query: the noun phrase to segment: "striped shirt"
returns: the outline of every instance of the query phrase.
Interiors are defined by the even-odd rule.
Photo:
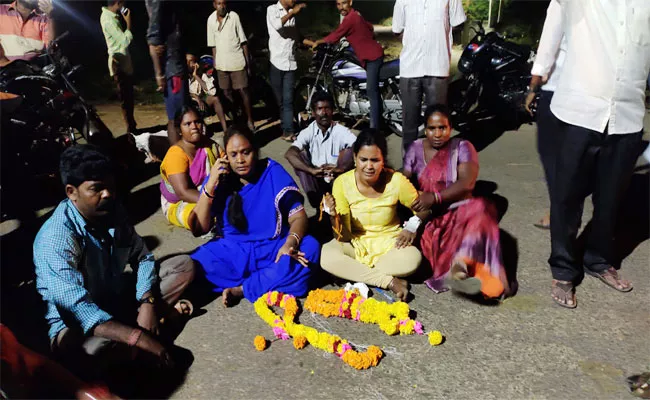
[[[35,239],[33,249],[37,289],[47,304],[47,308],[45,317],[50,327],[49,337],[53,338],[66,327],[79,328],[87,335],[93,328],[112,319],[112,313],[119,304],[118,297],[130,289],[124,285],[123,274],[128,263],[137,275],[136,291],[136,299],[140,299],[149,291],[157,281],[154,257],[147,249],[142,238],[136,233],[132,225],[127,222],[125,212],[118,206],[115,227],[106,231],[93,226],[85,220],[71,201],[66,199],[59,204],[50,218],[44,223]]]
[[[50,40],[50,21],[48,16],[44,14],[40,14],[33,10],[25,21],[16,8],[16,2],[9,4],[0,4],[0,40],[5,52],[5,56],[12,61],[18,59],[28,60],[34,57],[46,47]]]
[[[453,41],[451,28],[462,24],[466,19],[461,0],[396,0],[393,13],[392,28],[393,32],[398,34],[403,32],[403,48],[400,55],[400,77],[411,78],[428,76],[443,77],[449,76],[451,53]]]
[[[128,48],[133,38],[132,32],[128,29],[123,31],[119,19],[119,15],[111,11],[106,7],[102,7],[102,13],[100,17],[100,24],[106,41],[109,58],[108,63],[109,69],[111,76],[115,75],[119,70],[130,75],[133,73],[130,56],[128,50]]]

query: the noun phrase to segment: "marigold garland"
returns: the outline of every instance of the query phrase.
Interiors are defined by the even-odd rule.
[[[325,332],[320,332],[315,329],[295,322],[295,318],[298,311],[298,305],[295,297],[274,291],[261,296],[254,304],[255,311],[265,322],[271,326],[276,337],[283,340],[287,340],[291,337],[298,338],[302,337],[313,346],[320,349],[336,355],[349,365],[357,369],[366,369],[377,365],[384,353],[376,346],[370,346],[364,353],[354,350],[347,340]],[[275,306],[285,309],[285,315],[281,317],[271,310],[270,306]],[[293,345],[297,348],[296,338]]]
[[[343,289],[333,290],[316,289],[310,292],[305,302],[304,309],[328,317],[340,317],[377,325],[388,335],[409,335],[415,333],[423,336],[424,332],[421,322],[409,318],[410,309],[408,304],[400,301],[389,304],[372,298],[363,298],[357,289],[347,292]]]
[[[299,336],[295,336],[293,340],[293,344],[295,349],[299,350],[305,347],[308,343],[307,338],[305,337]]]

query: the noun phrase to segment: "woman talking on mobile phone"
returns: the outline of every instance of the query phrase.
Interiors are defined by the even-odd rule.
[[[311,275],[309,266],[319,261],[320,247],[317,241],[307,234],[308,219],[303,206],[304,199],[295,182],[281,165],[270,159],[259,159],[259,150],[255,143],[253,134],[246,128],[237,128],[233,126],[227,130],[224,140],[227,158],[221,158],[216,162],[204,184],[198,203],[189,216],[189,225],[195,236],[206,234],[217,224],[223,235],[199,247],[191,257],[201,265],[206,277],[214,286],[214,292],[222,292],[222,299],[225,306],[230,306],[242,296],[253,302],[266,292],[274,290],[297,296],[304,296],[308,290],[308,282]]]

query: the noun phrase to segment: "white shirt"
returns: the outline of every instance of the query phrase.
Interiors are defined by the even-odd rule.
[[[269,37],[270,62],[278,69],[284,71],[292,71],[297,69],[294,49],[296,40],[299,38],[295,17],[290,18],[283,26],[281,21],[282,17],[288,13],[278,0],[278,3],[272,5],[267,8],[266,20]]]
[[[403,32],[403,48],[400,55],[400,77],[408,78],[429,76],[444,77],[449,76],[452,43],[453,45],[452,28],[461,24],[466,20],[461,0],[396,0],[393,13],[392,28],[393,32],[398,34]]]
[[[600,132],[607,130],[609,134],[624,134],[640,132],[643,127],[645,86],[650,67],[650,0],[559,0],[562,7],[564,32],[567,42],[566,59],[551,104],[551,110],[557,118],[567,123]]]
[[[345,126],[333,122],[324,135],[315,120],[311,124],[301,131],[296,140],[292,145],[302,151],[307,150],[309,151],[311,162],[316,168],[326,164],[336,165],[338,160],[339,154],[344,149],[351,148],[356,140],[356,136]]]
[[[541,88],[546,91],[555,91],[566,56],[566,48],[567,44],[562,27],[562,9],[557,0],[552,0],[549,5],[534,64],[530,74],[543,77],[548,80]]]
[[[216,11],[210,15],[207,21],[207,43],[208,47],[215,47],[216,51],[216,56],[214,61],[214,65],[217,70],[224,71],[240,71],[245,69],[246,62],[241,44],[248,41],[237,13],[233,11],[228,12],[220,24],[217,15]]]
[[[205,82],[207,90],[206,95],[212,96],[216,96],[216,89],[214,85],[214,78],[207,75],[207,74],[203,73],[201,79]],[[200,84],[197,80],[190,76],[189,80],[189,87],[188,89],[190,94],[196,95],[200,96],[204,92]]]

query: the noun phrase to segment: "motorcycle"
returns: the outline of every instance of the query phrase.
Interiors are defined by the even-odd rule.
[[[477,28],[471,28],[476,34],[465,48],[458,62],[458,70],[462,73],[462,77],[450,83],[448,101],[453,124],[457,129],[461,129],[474,119],[483,117],[490,118],[496,117],[509,125],[518,127],[522,124],[531,122],[532,118],[525,110],[523,105],[530,80],[532,64],[535,54],[528,46],[522,46],[506,40],[503,36],[496,32],[485,33],[480,21]]]
[[[366,90],[366,72],[352,51],[348,43],[343,41],[335,44],[322,44],[317,47],[312,58],[308,75],[300,79],[296,88],[294,96],[294,106],[297,111],[296,119],[299,129],[304,129],[311,121],[311,100],[314,94],[320,90],[331,93],[335,101],[335,109],[346,118],[350,118],[358,122],[369,115],[370,103]],[[402,136],[402,105],[399,89],[399,58],[385,63],[381,66],[379,81],[380,91],[383,102],[383,120],[394,133]]]
[[[2,152],[3,166],[15,168],[9,175],[32,179],[51,177],[57,173],[59,156],[66,148],[74,145],[82,139],[103,149],[110,152],[114,142],[112,134],[100,118],[95,110],[82,96],[73,83],[81,67],[77,66],[72,67],[60,51],[59,44],[69,33],[65,32],[49,44],[45,53],[31,61],[15,60],[0,69],[0,91],[17,96],[10,110],[3,112],[1,117],[2,135]],[[7,176],[3,180],[3,189],[10,185],[11,177]]]

